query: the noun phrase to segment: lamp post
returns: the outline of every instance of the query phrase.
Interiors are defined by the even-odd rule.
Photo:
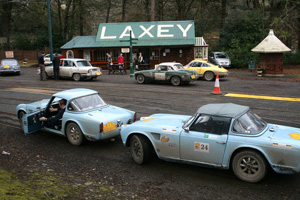
[[[52,26],[51,21],[50,6],[50,0],[47,0],[47,4],[48,16],[48,24],[49,38],[49,42],[50,54],[50,58],[52,62],[53,59],[53,49],[52,34]],[[61,5],[61,9],[64,10],[65,10],[66,6],[64,2],[64,0],[62,0]]]

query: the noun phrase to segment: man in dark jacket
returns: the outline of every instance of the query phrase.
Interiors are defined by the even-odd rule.
[[[53,64],[54,78],[55,80],[59,80],[59,70],[60,62],[60,58],[59,58],[57,53],[54,54],[55,56],[53,60]]]
[[[50,118],[43,117],[39,118],[39,121],[44,121],[46,122],[46,126],[52,128],[61,129],[59,128],[55,128],[61,126],[61,120],[65,111],[66,104],[66,100],[65,99],[61,99],[60,101],[59,99],[59,108],[50,108],[49,111],[51,112],[58,111],[58,113],[54,116],[48,117]]]
[[[44,60],[45,52],[43,52],[39,55],[38,59],[38,63],[40,68],[40,80],[42,81],[46,80],[45,69]]]

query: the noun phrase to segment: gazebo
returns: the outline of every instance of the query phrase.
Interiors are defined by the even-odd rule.
[[[277,38],[274,34],[273,30],[271,29],[268,36],[260,43],[254,48],[253,47],[252,52],[260,53],[259,54],[259,62],[257,66],[257,68],[263,69],[263,74],[266,76],[283,76],[283,53],[291,51],[291,49],[289,48]]]

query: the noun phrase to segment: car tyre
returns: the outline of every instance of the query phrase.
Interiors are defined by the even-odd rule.
[[[207,82],[208,81],[212,81],[215,77],[214,73],[210,71],[206,72],[205,71],[204,78]]]
[[[74,74],[73,75],[73,80],[76,81],[80,81],[81,77],[80,74],[76,73]]]
[[[18,117],[21,129],[24,131],[23,123],[22,119],[23,117],[26,113],[23,111],[21,111],[18,113]]]
[[[147,140],[144,136],[137,135],[133,135],[131,138],[130,143],[130,149],[132,157],[135,162],[139,164],[143,164],[147,162],[149,160],[150,154],[150,148],[149,144]]]
[[[84,141],[84,137],[80,128],[76,123],[72,122],[68,124],[66,130],[66,134],[69,142],[73,145],[78,146],[82,145]]]
[[[173,76],[171,79],[171,81],[172,85],[177,86],[179,86],[181,84],[181,80],[180,77],[176,76]]]
[[[267,163],[265,159],[262,155],[257,152],[249,150],[245,150],[240,152],[235,155],[232,161],[232,169],[234,173],[240,180],[251,183],[256,183],[260,181],[266,176],[267,172]]]
[[[136,76],[138,77],[136,79],[139,84],[144,84],[145,83],[145,79],[144,75],[140,74]]]

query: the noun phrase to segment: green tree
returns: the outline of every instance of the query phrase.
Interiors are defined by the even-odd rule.
[[[220,44],[215,48],[219,50],[221,49],[226,52],[227,52],[231,59],[233,66],[239,68],[243,67],[247,67],[248,61],[257,60],[258,55],[250,51],[267,35],[267,32],[262,25],[264,20],[260,12],[255,10],[256,11],[237,11],[228,18],[225,23],[224,28],[221,32],[220,37]]]

